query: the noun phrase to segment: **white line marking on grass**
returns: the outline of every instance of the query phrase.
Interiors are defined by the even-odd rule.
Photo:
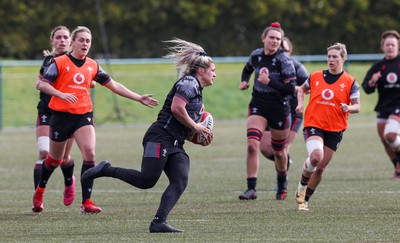
[[[168,222],[208,222],[211,220],[201,219],[168,219]],[[150,220],[146,219],[113,219],[113,221],[118,222],[128,222],[126,221],[133,222],[147,222]]]
[[[374,194],[378,193],[383,194],[399,194],[400,192],[400,191],[361,191],[355,190],[353,191],[318,191],[318,194],[333,194],[331,193],[340,194]],[[260,194],[269,193],[276,193],[275,191],[271,190],[257,190],[257,194],[262,193]],[[243,192],[241,191],[232,191],[232,193],[236,194],[240,194]],[[317,192],[316,190],[315,192]]]
[[[93,190],[94,193],[162,193],[165,191],[163,190],[142,190],[138,191],[128,190]],[[29,192],[34,193],[34,190],[0,190],[0,193],[13,193],[13,194],[17,192],[23,193],[27,192],[28,194]],[[46,189],[46,193],[62,193],[65,191],[63,190]],[[81,192],[79,191],[77,190],[77,192]]]
[[[320,191],[317,193],[327,193],[331,194],[333,193],[362,194],[373,194],[377,193],[384,194],[399,194],[400,190],[394,191],[387,190],[383,191],[362,191],[356,190],[352,191],[346,190],[348,191]],[[164,192],[164,190],[95,190],[92,192],[97,193],[133,193],[137,194],[142,193],[155,193],[159,194]],[[18,192],[21,193],[34,193],[34,190],[27,190],[23,189],[25,190],[0,190],[0,193],[13,193],[13,194]],[[275,193],[275,191],[271,190],[257,190],[257,193],[265,194],[268,193]],[[49,189],[51,190],[46,190],[46,193],[63,193],[63,190],[55,190]],[[192,193],[203,193],[206,191],[185,191],[184,195],[185,194]],[[238,191],[237,190],[233,191],[230,191],[231,194],[238,194],[238,195],[242,193],[242,191]]]

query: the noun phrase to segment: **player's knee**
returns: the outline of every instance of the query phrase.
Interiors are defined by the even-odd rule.
[[[284,150],[274,150],[274,156],[277,161],[280,161],[284,158],[288,156],[284,153]]]
[[[74,160],[70,157],[72,156],[68,156],[68,158],[64,157],[61,165],[62,168],[67,168],[74,165]]]
[[[39,151],[39,160],[43,160],[46,159],[47,155],[48,155],[48,151],[44,150],[40,150],[42,151]]]
[[[283,149],[284,149],[287,142],[287,138],[286,138],[282,140],[271,139],[271,144],[274,151],[275,156],[283,155],[281,154],[283,153]],[[281,151],[282,153],[280,153]]]
[[[148,189],[153,188],[156,184],[158,180],[152,179],[147,179],[143,180],[143,181],[141,185],[137,185],[139,188],[144,189]]]
[[[385,137],[384,138],[389,145],[390,143],[390,145],[395,142],[397,135],[398,134],[390,133],[389,134],[385,134]]]
[[[262,132],[259,130],[255,128],[250,128],[248,129],[247,130],[247,137],[248,141],[254,140],[259,142],[261,140],[262,136]]]
[[[387,142],[392,148],[396,148],[400,146],[400,138],[397,134],[393,133],[387,133],[389,134],[385,134],[385,138]]]
[[[323,154],[323,143],[321,140],[315,139],[311,139],[306,142],[306,146],[308,154],[311,160],[318,159],[316,160],[320,160],[322,158]]]
[[[258,153],[259,149],[259,144],[254,141],[248,141],[247,148],[247,152],[250,153]]]
[[[392,148],[396,148],[400,146],[400,139],[398,135],[399,133],[400,128],[400,124],[397,120],[393,119],[388,119],[385,126],[384,131],[384,136],[383,136],[386,141]]]
[[[63,163],[64,164],[68,164],[71,160],[71,156],[68,154],[69,155],[64,155],[63,160],[62,164]]]
[[[311,173],[315,172],[317,168],[318,163],[316,162],[318,161],[313,161],[313,164],[310,158],[307,158],[304,164],[303,165],[303,169]]]
[[[323,152],[320,150],[314,150],[309,157],[312,165],[317,166],[323,158]]]
[[[247,147],[248,153],[254,153],[259,151],[260,142],[262,137],[262,133],[260,130],[253,128],[249,128],[247,131],[247,136],[248,140],[247,142],[248,146]]]
[[[95,160],[95,150],[93,149],[84,149],[86,150],[82,150],[82,154],[84,154],[86,158],[93,158],[90,160]]]
[[[58,160],[54,159],[49,156],[47,156],[47,157],[44,162],[45,162],[45,166],[50,169],[54,169],[61,165],[62,161],[63,160]]]
[[[37,143],[40,159],[45,159],[47,157],[49,149],[50,140],[48,136],[41,136],[37,138]]]

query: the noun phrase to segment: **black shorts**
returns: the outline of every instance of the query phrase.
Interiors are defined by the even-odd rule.
[[[313,127],[304,127],[303,130],[304,139],[307,140],[309,137],[314,136],[318,136],[322,138],[324,143],[324,146],[326,146],[335,151],[336,151],[340,144],[341,140],[342,140],[344,131],[335,132],[331,132],[323,130],[319,128]]]
[[[163,171],[164,171],[168,178],[173,178],[171,182],[172,184],[176,184],[185,189],[190,169],[190,160],[183,147],[184,146],[172,137],[162,126],[160,128],[159,124],[153,123],[149,129],[148,129],[143,138],[143,147],[144,149],[141,166],[141,171],[137,177],[131,179],[144,188],[147,188],[159,179]],[[167,207],[166,212],[170,211],[169,205],[163,204],[159,207]],[[176,193],[171,193],[172,197]]]
[[[49,125],[50,120],[52,111],[48,106],[48,102],[44,97],[43,99],[41,94],[41,98],[37,106],[38,114],[36,122],[36,126]]]
[[[142,145],[145,147],[146,142],[158,142],[164,144],[165,144],[166,147],[170,146],[174,147],[173,150],[177,150],[180,152],[184,152],[184,150],[183,146],[186,140],[182,139],[177,139],[165,129],[162,125],[157,122],[156,122],[151,124],[151,125],[146,132],[143,138]]]
[[[268,127],[278,130],[283,130],[289,128],[291,125],[290,108],[287,99],[266,99],[261,96],[269,95],[267,94],[254,93],[248,108],[248,116],[254,115],[258,115],[264,117],[268,122]]]
[[[52,111],[44,112],[39,111],[38,114],[36,122],[36,126],[38,127],[39,126],[43,126],[47,125],[48,126],[50,124],[51,112]]]
[[[300,114],[294,114],[292,111],[291,116],[291,122],[290,131],[292,131],[298,133],[299,128],[302,126],[303,118],[304,117]],[[268,127],[267,125],[266,131],[270,131],[269,125]]]
[[[377,118],[379,119],[383,119],[387,120],[390,115],[393,115],[400,116],[400,109],[395,109],[391,112],[377,112]]]
[[[294,116],[292,112],[291,119],[291,125],[290,130],[293,131],[297,133],[300,127],[302,126],[303,118],[302,116],[295,115]]]
[[[85,114],[74,114],[62,112],[53,111],[51,116],[50,123],[50,136],[49,134],[50,139],[56,142],[61,142],[66,140],[72,136],[76,130],[84,126],[89,125],[94,126],[93,112],[89,112]]]

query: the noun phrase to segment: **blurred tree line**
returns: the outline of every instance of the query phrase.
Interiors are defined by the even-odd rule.
[[[400,22],[400,0],[259,0],[118,0],[112,1],[108,0],[0,0],[0,7],[0,58],[5,59],[41,59],[42,49],[50,49],[49,36],[51,29],[58,25],[65,25],[72,30],[79,25],[87,26],[92,30],[93,40],[90,56],[102,58],[105,51],[101,28],[103,22],[112,58],[143,58],[160,57],[166,54],[165,47],[162,41],[177,37],[200,44],[204,47],[210,56],[247,56],[254,49],[262,46],[260,36],[264,28],[270,23],[276,21],[280,22],[286,34],[292,41],[295,47],[294,53],[298,55],[325,53],[326,47],[335,42],[345,43],[350,54],[380,52],[380,36],[383,31],[389,29],[399,30]]]

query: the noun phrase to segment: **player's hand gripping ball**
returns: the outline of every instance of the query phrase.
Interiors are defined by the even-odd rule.
[[[213,138],[212,130],[214,125],[214,123],[212,115],[208,112],[204,112],[200,120],[201,125],[205,128],[203,132],[199,134],[198,134],[193,131],[188,135],[187,140],[188,140],[195,144],[199,144],[205,146],[211,143],[211,142]]]

